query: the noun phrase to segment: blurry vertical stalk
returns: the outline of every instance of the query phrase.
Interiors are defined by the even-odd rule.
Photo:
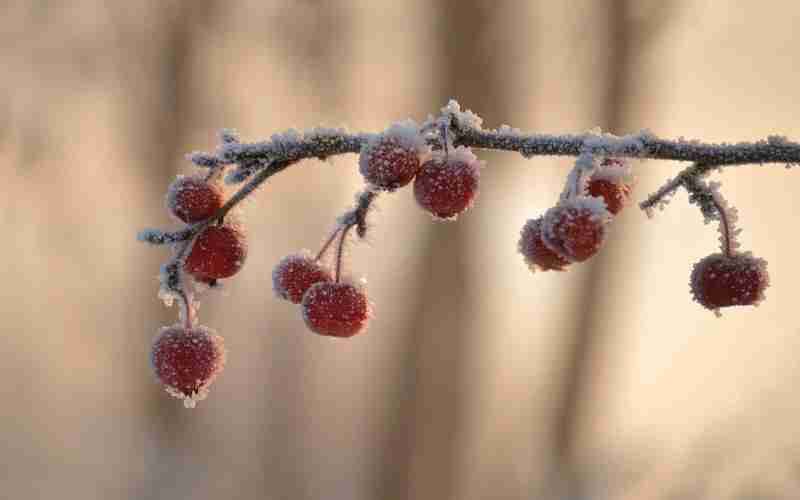
[[[560,398],[555,412],[554,431],[555,472],[550,476],[561,482],[562,498],[577,499],[589,498],[577,468],[575,453],[581,439],[582,422],[592,401],[591,390],[598,385],[590,377],[603,362],[603,346],[606,341],[602,334],[611,330],[602,325],[606,284],[613,279],[612,256],[609,247],[588,262],[589,269],[576,310],[583,311],[571,336],[573,340],[566,342],[567,354]],[[635,22],[633,18],[634,0],[606,0],[604,24],[607,35],[605,92],[602,96],[603,108],[599,117],[603,130],[616,134],[626,133],[624,120],[636,58],[645,47],[645,43],[666,21],[668,8],[673,2],[666,1],[649,12],[649,23]]]
[[[191,110],[200,108],[192,91],[194,51],[197,40],[208,29],[207,25],[215,12],[216,0],[199,0],[192,2],[178,2],[153,7],[159,14],[150,17],[164,19],[163,37],[157,38],[158,44],[147,53],[151,58],[145,62],[146,72],[144,79],[156,76],[155,87],[150,102],[137,102],[134,112],[141,121],[138,125],[146,153],[143,163],[150,168],[147,177],[155,187],[152,192],[163,193],[178,171],[178,160],[185,152],[185,144],[194,120]],[[138,485],[135,495],[140,498],[160,498],[165,490],[171,490],[179,479],[175,473],[180,467],[180,458],[188,427],[185,420],[190,416],[183,407],[157,390],[146,392],[152,396],[146,402],[151,408],[145,412],[157,420],[151,428],[158,434],[155,442],[159,443],[159,460],[164,461],[153,471],[158,471],[144,484]],[[169,324],[174,321],[174,311],[157,302],[148,313],[149,317],[162,318],[162,324]],[[134,43],[124,48],[133,53],[142,49]],[[164,203],[159,201],[152,206],[162,207]],[[134,79],[129,85],[143,83]],[[158,255],[159,263],[164,257]],[[128,21],[120,19],[120,24]],[[124,15],[121,9],[117,14]]]
[[[378,478],[376,499],[434,498],[442,500],[456,497],[458,456],[463,446],[463,429],[466,395],[471,392],[466,379],[467,361],[474,346],[470,325],[471,297],[468,269],[475,264],[469,261],[468,220],[463,219],[455,223],[435,224],[426,228],[427,240],[421,247],[426,260],[417,274],[420,278],[416,318],[412,321],[406,337],[408,343],[404,348],[406,359],[402,366],[406,373],[393,405],[395,418],[383,454],[382,478]],[[437,80],[439,90],[432,98],[431,108],[436,109],[452,97],[464,103],[490,121],[501,120],[510,106],[499,69],[509,62],[486,48],[482,43],[497,14],[492,5],[478,0],[448,0],[432,4],[428,14],[434,18],[432,25],[438,45],[431,51],[439,56]]]
[[[308,498],[314,496],[311,492],[320,476],[319,471],[311,470],[307,450],[314,448],[301,437],[309,435],[309,416],[320,410],[309,406],[307,383],[313,378],[314,364],[304,346],[287,338],[269,340],[269,359],[265,367],[264,379],[282,382],[270,386],[268,397],[285,403],[278,405],[266,402],[269,414],[261,431],[262,445],[257,458],[264,462],[257,469],[265,472],[251,482],[252,491],[271,491],[276,498]],[[343,77],[348,68],[347,44],[343,43],[352,31],[345,3],[329,2],[318,0],[300,0],[287,3],[277,11],[269,29],[258,35],[253,44],[270,46],[278,56],[283,52],[285,62],[275,62],[288,66],[292,73],[305,75],[313,89],[311,93],[316,100],[315,112],[335,117],[344,99]],[[274,323],[275,319],[265,315],[262,324]],[[293,214],[300,220],[308,215]],[[298,29],[299,25],[309,29]],[[264,482],[259,488],[258,481]]]

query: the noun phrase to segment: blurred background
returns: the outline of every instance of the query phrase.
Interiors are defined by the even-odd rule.
[[[740,210],[743,247],[768,260],[773,282],[761,307],[726,311],[721,320],[691,301],[687,285],[692,263],[717,250],[717,233],[681,193],[652,221],[633,205],[618,217],[602,255],[565,273],[530,273],[515,250],[521,226],[554,203],[572,161],[487,152],[478,205],[455,223],[435,223],[414,205],[410,188],[379,199],[369,242],[352,246],[350,270],[366,278],[376,314],[367,333],[342,342],[307,332],[297,308],[272,296],[271,269],[284,254],[318,246],[361,185],[354,155],[304,163],[275,177],[243,206],[251,249],[245,269],[220,292],[205,295],[199,320],[225,337],[229,364],[199,407],[188,411],[155,382],[148,359],[152,336],[178,316],[156,297],[158,268],[169,252],[136,242],[135,235],[143,227],[175,227],[163,207],[166,186],[176,174],[192,171],[183,154],[215,148],[219,128],[236,128],[248,142],[291,127],[342,126],[372,132],[408,116],[420,121],[454,97],[493,127],[506,123],[530,132],[579,133],[596,126],[621,135],[647,128],[657,135],[719,141],[757,140],[773,133],[800,139],[796,25],[799,3],[668,0],[527,1],[311,1],[215,0],[116,2],[7,1],[0,9],[0,231],[0,330],[0,497],[19,499],[517,499],[795,499],[800,497],[800,404],[794,389],[800,374],[795,295],[800,272],[796,257],[800,178],[780,167],[730,169],[719,177],[728,200]],[[678,171],[680,164],[637,161],[637,203]]]

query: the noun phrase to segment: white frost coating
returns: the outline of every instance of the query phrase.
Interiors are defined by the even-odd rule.
[[[652,219],[655,215],[654,211],[654,207],[661,211],[665,209],[667,205],[672,199],[677,191],[677,189],[681,184],[680,177],[676,178],[668,178],[666,183],[654,193],[649,196],[646,200],[640,203],[640,208],[644,211],[648,218]]]
[[[498,136],[505,138],[509,138],[518,139],[524,135],[522,131],[518,128],[514,128],[506,124],[502,124],[496,131]]]
[[[447,154],[449,161],[460,162],[473,166],[479,170],[483,168],[486,164],[486,162],[478,159],[477,157],[470,148],[463,146],[457,146],[459,147],[449,149]]]
[[[632,169],[629,162],[621,158],[605,158],[600,163],[592,175],[592,180],[606,180],[613,183],[623,183],[629,186],[633,185],[633,180]]]
[[[735,253],[741,245],[738,239],[741,229],[736,227],[739,218],[737,209],[729,205],[727,201],[721,194],[719,190],[721,186],[721,182],[709,182],[708,187],[716,206],[722,213],[719,214],[718,225],[720,247],[723,253]],[[707,224],[713,221],[708,215],[704,214],[704,222]]]
[[[166,233],[164,231],[152,228],[147,228],[137,233],[137,240],[143,242],[155,244],[164,238]]]
[[[374,149],[383,144],[389,143],[397,145],[397,157],[403,158],[404,151],[408,151],[417,156],[420,165],[430,158],[430,148],[426,143],[419,126],[411,118],[403,121],[393,123],[383,133],[372,136],[362,147],[359,157],[359,172],[366,177],[370,171],[370,161],[377,161],[371,154]],[[380,177],[391,177],[394,170],[389,159],[385,159],[374,174]]]
[[[225,128],[219,131],[219,141],[222,143],[239,143],[240,141],[238,132],[235,129]]]
[[[586,136],[583,143],[583,149],[594,152],[604,152],[609,155],[613,156],[626,151],[634,151],[638,156],[645,152],[644,140],[653,140],[654,136],[649,131],[643,130],[638,133],[624,136],[618,136],[607,133],[599,133],[599,129],[592,129]]]
[[[482,128],[483,119],[470,110],[462,111],[459,103],[454,99],[450,99],[447,105],[441,108],[442,115],[452,115],[460,125],[479,130]]]
[[[429,149],[420,133],[420,127],[411,119],[397,122],[390,125],[381,135],[388,137],[397,139],[401,144],[406,145],[415,149],[421,153]]]
[[[303,133],[303,137],[307,139],[339,137],[347,133],[346,129],[342,128],[320,127],[315,127],[307,130]]]

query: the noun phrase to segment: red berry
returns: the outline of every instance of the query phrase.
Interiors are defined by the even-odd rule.
[[[326,281],[332,281],[331,273],[310,256],[302,254],[295,254],[284,257],[273,270],[273,289],[277,296],[297,304],[301,302],[304,294],[315,283]]]
[[[606,225],[610,219],[610,215],[601,199],[592,197],[576,197],[565,200],[546,212],[543,218],[542,237],[547,247],[559,255],[573,262],[582,262],[593,256],[601,248],[606,236]]]
[[[588,192],[590,196],[601,198],[604,200],[607,210],[613,215],[617,215],[628,201],[630,192],[630,187],[622,182],[615,182],[607,179],[597,178],[591,178],[588,184]]]
[[[238,228],[231,225],[224,225],[220,226],[212,225],[204,229],[196,239],[184,264],[184,269],[201,281],[207,282],[211,280],[230,277],[237,273],[242,267],[247,255],[247,247],[244,235]]]
[[[171,395],[184,400],[185,407],[193,407],[198,400],[204,399],[208,392],[208,387],[222,370],[225,362],[225,351],[222,338],[206,327],[198,326],[188,329],[180,324],[162,328],[153,341],[151,356],[151,362],[157,377]]]
[[[416,127],[404,126],[397,124],[382,134],[368,142],[362,149],[359,160],[359,171],[368,183],[376,188],[391,191],[409,184],[420,169],[420,153],[426,151],[425,143],[419,135]]]
[[[371,312],[367,298],[362,288],[350,283],[320,282],[310,287],[303,297],[302,304],[303,316],[306,324],[312,331],[321,335],[340,337],[351,337],[365,328]]]
[[[202,178],[195,176],[177,178],[169,187],[167,197],[167,205],[170,213],[182,221],[188,223],[193,223],[205,220],[212,216],[223,204],[223,192],[218,186],[205,182]]]
[[[605,158],[591,176],[587,183],[588,195],[601,198],[605,201],[607,210],[613,215],[618,214],[629,200],[633,178],[631,174],[631,169],[628,163],[618,158]]]
[[[521,231],[521,235],[518,246],[519,251],[524,257],[526,262],[531,269],[549,270],[563,271],[565,266],[569,265],[570,261],[566,259],[546,246],[542,239],[542,217],[528,220]]]
[[[694,299],[707,309],[716,310],[723,307],[751,305],[758,305],[764,298],[764,291],[769,284],[769,277],[766,267],[766,260],[754,257],[750,252],[728,255],[718,253],[706,256],[694,265],[691,275],[690,286]]]
[[[479,171],[481,164],[470,150],[464,147],[458,147],[446,156],[441,154],[423,164],[414,181],[414,193],[417,203],[435,217],[445,219],[453,218],[469,208],[478,194]]]

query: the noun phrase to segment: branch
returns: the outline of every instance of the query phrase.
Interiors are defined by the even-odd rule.
[[[790,141],[783,136],[771,136],[757,142],[723,143],[706,143],[681,138],[676,140],[661,139],[646,130],[631,135],[619,136],[592,131],[582,134],[553,135],[543,134],[524,134],[518,130],[505,125],[496,130],[483,130],[481,118],[470,111],[462,111],[458,103],[452,99],[437,118],[430,117],[420,129],[428,143],[435,148],[446,147],[448,140],[453,144],[484,149],[517,152],[526,158],[537,156],[572,156],[583,157],[604,156],[694,162],[693,166],[685,170],[640,205],[649,214],[653,206],[661,205],[680,186],[696,190],[696,180],[713,169],[748,164],[782,163],[791,166],[800,163],[800,143]],[[211,219],[173,233],[150,229],[139,232],[139,240],[154,244],[169,244],[190,239],[214,222],[222,222],[227,213],[271,176],[302,160],[312,158],[324,159],[346,153],[358,153],[374,134],[364,133],[348,133],[343,129],[315,128],[303,133],[293,129],[274,135],[267,141],[241,144],[231,131],[223,131],[217,154],[195,153],[189,157],[197,166],[214,169],[233,164],[238,164],[226,177],[226,183],[235,184],[247,181]]]

